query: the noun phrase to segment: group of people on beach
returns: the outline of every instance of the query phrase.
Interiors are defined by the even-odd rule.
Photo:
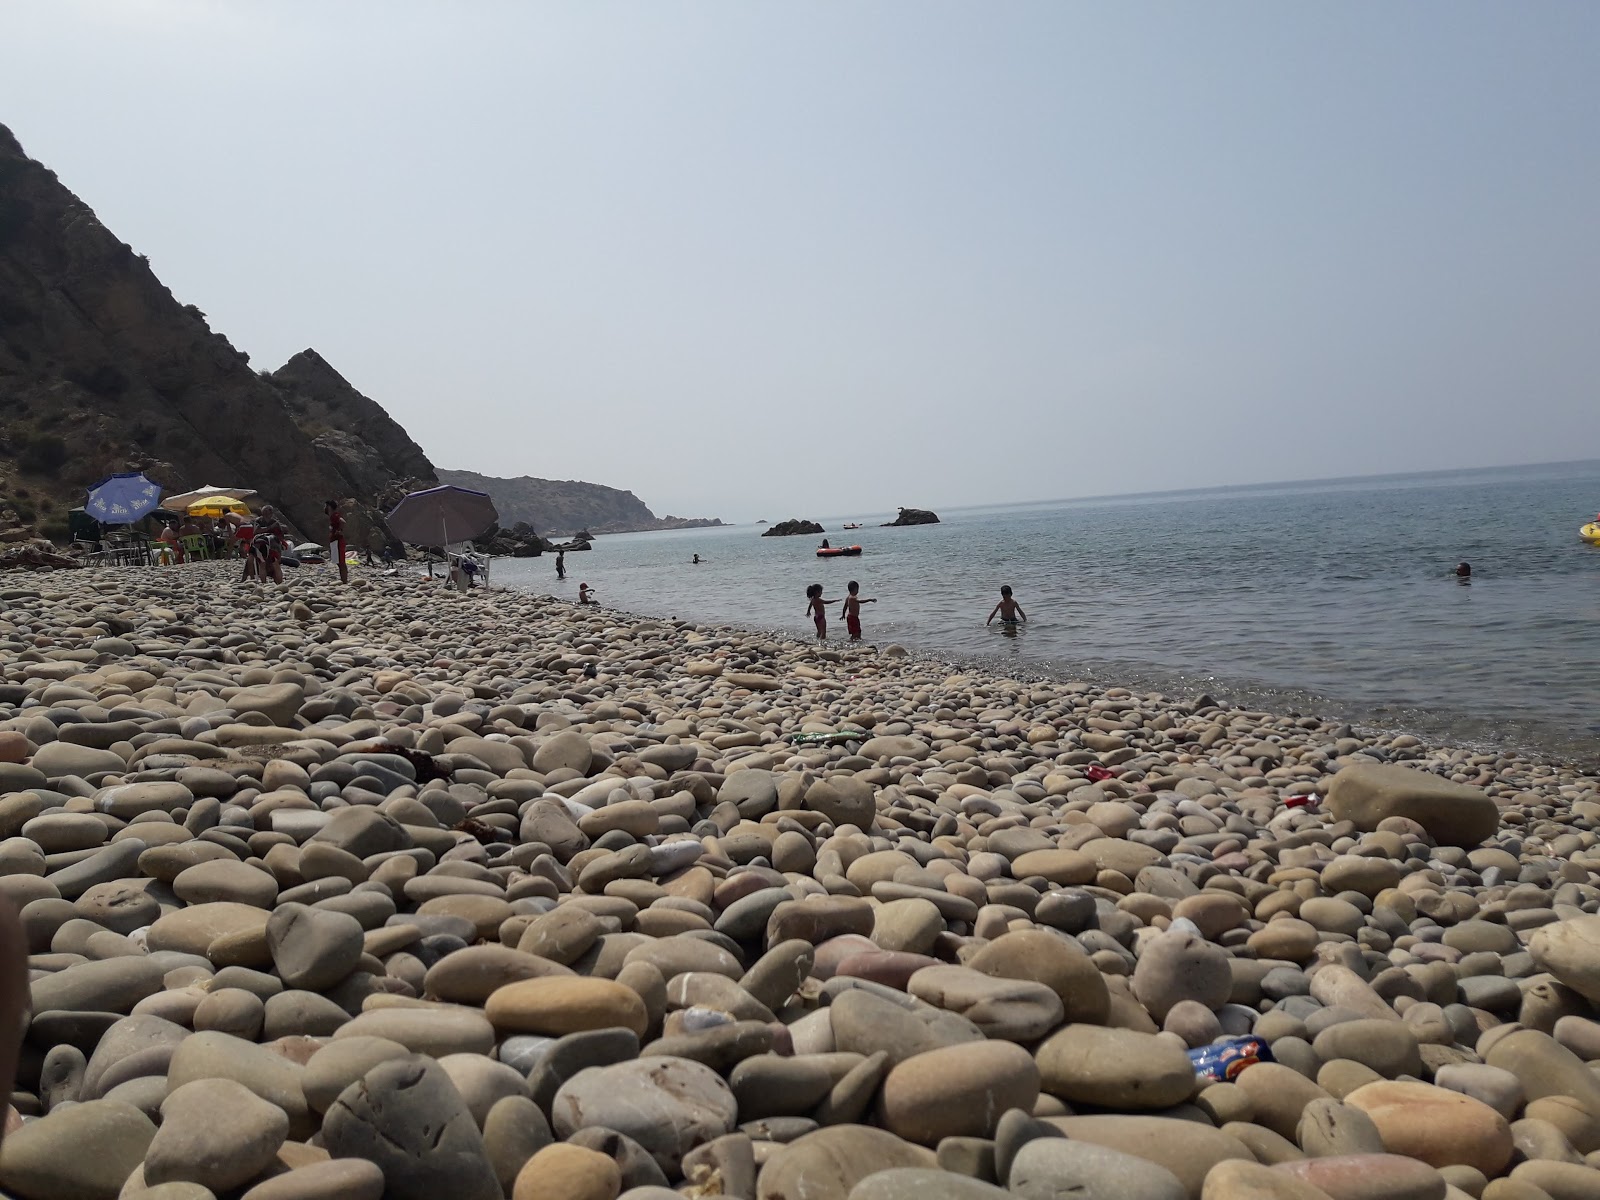
[[[842,612],[850,642],[861,642],[862,636],[861,609],[863,605],[877,602],[876,597],[860,597],[860,583],[852,579],[847,585],[846,597],[831,599],[824,597],[822,584],[810,584],[806,590],[807,602],[806,614],[813,618],[819,642],[827,639],[827,605],[843,604]],[[1013,629],[1028,619],[1022,607],[1014,598],[1012,589],[1008,584],[1000,588],[1001,598],[989,615],[985,625],[992,625],[998,615],[1003,626]]]

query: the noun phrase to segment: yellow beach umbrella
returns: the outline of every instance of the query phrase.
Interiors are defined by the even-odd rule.
[[[190,504],[186,509],[187,515],[216,518],[229,513],[250,514],[248,507],[239,500],[223,497],[212,497]]]

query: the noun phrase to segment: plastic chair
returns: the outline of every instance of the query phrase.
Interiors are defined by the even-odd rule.
[[[201,535],[183,535],[180,539],[187,559],[193,561],[212,558],[206,539]]]

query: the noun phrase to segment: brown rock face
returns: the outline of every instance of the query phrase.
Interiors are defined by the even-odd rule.
[[[146,259],[108,230],[44,165],[28,158],[11,132],[0,125],[0,323],[8,332],[0,347],[0,370],[11,402],[0,430],[0,476],[22,480],[40,502],[24,521],[65,537],[64,509],[82,502],[82,488],[113,472],[138,468],[173,491],[209,483],[257,487],[303,535],[326,537],[321,505],[330,497],[357,501],[346,517],[350,538],[358,546],[383,529],[373,506],[387,481],[406,475],[433,481],[432,465],[398,425],[310,351],[298,355],[274,377],[259,375],[195,305],[181,303],[157,278]],[[25,515],[6,510],[0,524],[11,524]]]

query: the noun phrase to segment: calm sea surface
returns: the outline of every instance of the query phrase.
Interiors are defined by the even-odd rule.
[[[1600,509],[1600,462],[941,511],[940,525],[881,530],[882,512],[819,518],[835,545],[862,544],[860,559],[817,560],[818,537],[762,538],[760,525],[601,537],[591,552],[568,555],[569,579],[556,582],[553,557],[495,562],[494,582],[575,599],[580,581],[596,589],[601,602],[635,612],[811,634],[803,593],[812,581],[836,598],[852,578],[879,602],[864,609],[867,642],[896,642],[930,656],[985,663],[1007,673],[1088,679],[1191,695],[1204,690],[1246,705],[1352,720],[1366,727],[1409,730],[1455,744],[1515,747],[1591,764],[1600,759],[1600,548],[1582,544],[1576,530]],[[1016,637],[983,625],[1003,583],[1010,583],[1030,619]],[[1471,586],[1459,586],[1451,571],[1463,558],[1473,565]],[[868,526],[847,535],[845,520]]]

